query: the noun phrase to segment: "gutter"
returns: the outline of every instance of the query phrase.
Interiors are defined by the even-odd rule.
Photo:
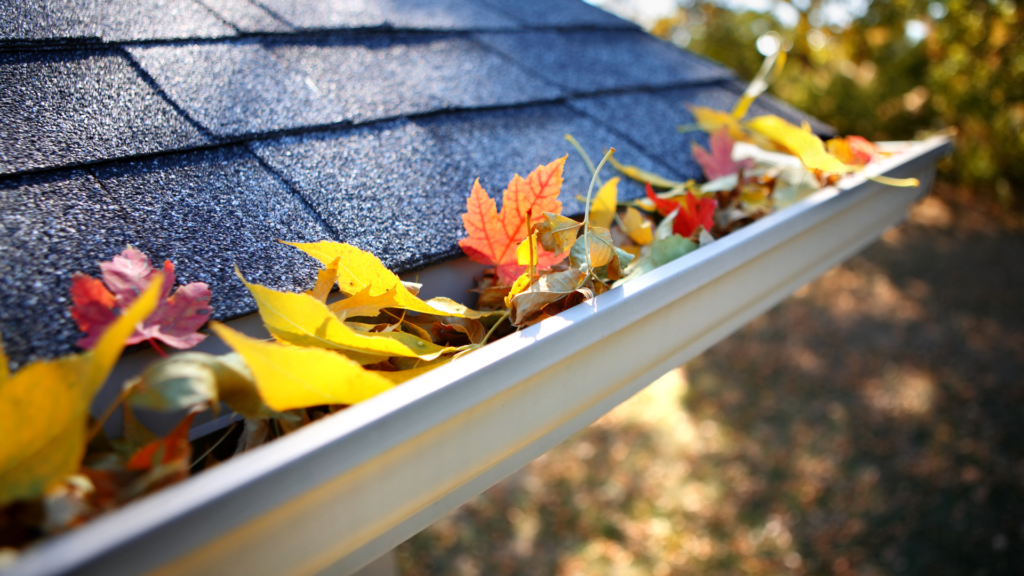
[[[931,188],[938,159],[952,150],[948,138],[936,137],[922,142],[896,145],[904,151],[811,196],[620,287],[373,398],[281,438],[28,550],[6,573],[12,576],[221,574],[276,575],[351,574],[589,424],[669,370],[695,357],[817,276],[871,244]],[[917,188],[892,188],[864,178],[880,175],[917,178],[922,182]]]

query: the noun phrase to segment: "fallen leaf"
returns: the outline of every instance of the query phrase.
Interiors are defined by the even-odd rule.
[[[236,446],[235,455],[239,454],[265,444],[270,438],[271,427],[268,419],[245,418],[243,429]]]
[[[391,388],[393,383],[377,373],[363,369],[359,364],[339,353],[319,348],[304,348],[263,341],[248,337],[220,323],[212,323],[211,328],[229,346],[244,358],[252,372],[261,397],[271,409],[279,411],[329,404],[341,404],[352,405]]]
[[[191,456],[191,445],[188,439],[189,431],[196,412],[190,412],[167,436],[154,440],[134,453],[125,466],[129,470],[144,471],[149,469],[187,459]]]
[[[325,241],[313,243],[284,243],[297,248],[318,260],[326,267],[333,266],[337,259],[337,283],[341,292],[349,297],[368,289],[368,296],[380,296],[394,289],[394,307],[424,313],[438,313],[412,293],[399,277],[385,267],[376,256],[348,244]]]
[[[500,316],[502,311],[481,311],[473,310],[455,301],[445,297],[436,297],[426,302],[433,308],[439,311],[440,315],[479,319],[494,316]]]
[[[531,266],[537,266],[539,258],[539,251],[537,243],[537,236],[535,233],[530,235],[520,243],[516,250],[516,260],[518,265],[530,267]]]
[[[328,309],[340,318],[367,317],[376,317],[384,308],[402,308],[402,304],[398,300],[398,293],[400,284],[395,284],[387,292],[375,296],[370,294],[370,286],[351,296],[328,305]],[[431,307],[434,313],[438,312]]]
[[[648,184],[647,189],[647,197],[657,206],[659,213],[666,215],[672,212],[678,211],[673,224],[673,232],[687,238],[691,237],[700,226],[709,231],[714,225],[713,217],[717,202],[713,199],[705,197],[698,199],[691,192],[687,192],[681,203],[673,200],[665,200],[657,197],[651,188]]]
[[[128,402],[133,406],[152,410],[169,411],[210,407],[216,411],[218,407],[218,391],[216,374],[206,363],[196,360],[209,355],[198,353],[184,353],[158,362],[149,366],[142,374],[126,383],[125,388],[129,390]]]
[[[380,372],[379,375],[397,385],[405,382],[428,372],[438,367],[451,362],[452,358],[444,357],[429,363],[426,363],[418,367],[409,369],[386,372]]]
[[[7,379],[0,387],[0,470],[0,506],[12,501],[36,498],[61,479],[79,469],[86,446],[86,428],[92,399],[108,376],[136,325],[151,314],[158,304],[161,288],[155,281],[127,310],[104,330],[92,350],[50,361],[32,362]]]
[[[504,298],[505,306],[507,307],[511,307],[511,299],[516,295],[526,290],[531,284],[531,279],[529,273],[523,273],[511,286]]]
[[[588,271],[587,252],[587,238],[589,237],[590,260],[589,264],[598,276],[603,275],[612,281],[622,277],[622,269],[633,259],[633,255],[615,246],[609,230],[602,228],[591,228],[590,233],[581,235],[577,240],[570,252],[570,261],[572,268]]]
[[[819,170],[829,173],[843,174],[856,171],[859,167],[846,164],[827,152],[824,144],[820,138],[774,115],[768,115],[752,118],[746,125],[753,131],[765,137],[775,144],[783,148],[799,158],[808,170]]]
[[[309,346],[344,351],[354,360],[361,364],[371,364],[391,356],[413,357],[429,360],[454,349],[439,346],[403,332],[362,333],[345,326],[326,305],[305,294],[280,292],[259,285],[242,280],[256,301],[264,324],[272,335],[281,340],[299,346]]]
[[[639,211],[632,207],[628,207],[622,220],[624,227],[623,231],[627,234],[632,241],[642,246],[649,245],[653,240],[653,233],[652,222],[641,215]]]
[[[709,144],[710,152],[694,142],[690,144],[695,159],[701,167],[708,181],[737,173],[741,170],[752,168],[752,162],[734,162],[732,158],[732,152],[734,141],[729,135],[729,128],[723,127],[711,134]]]
[[[586,276],[585,272],[576,268],[572,268],[562,272],[555,272],[544,276],[526,290],[513,297],[510,306],[512,323],[517,326],[523,325],[535,314],[541,311],[543,307],[564,297],[581,287]]]
[[[318,271],[317,280],[313,288],[305,293],[318,300],[325,303],[330,292],[334,285],[338,280],[338,269],[341,258],[337,258],[324,268]]]
[[[589,217],[589,222],[592,226],[604,228],[610,228],[617,210],[617,189],[620,178],[614,177],[603,184],[593,199]]]
[[[662,177],[652,172],[641,169],[635,166],[620,164],[613,156],[609,156],[608,161],[621,173],[634,180],[661,188],[675,188],[685,186],[685,183],[676,181]]]
[[[538,240],[540,244],[546,251],[558,254],[563,254],[571,248],[575,241],[579,229],[583,224],[573,219],[552,213],[543,213],[544,220],[534,225],[534,229],[538,235]]]
[[[735,141],[742,141],[747,140],[747,136],[736,117],[730,113],[700,106],[689,106],[688,108],[700,129],[709,134],[713,134],[725,129],[729,137]]]
[[[130,346],[150,339],[159,340],[174,348],[185,349],[193,347],[203,340],[206,336],[197,332],[208,320],[212,311],[210,304],[211,293],[206,283],[194,282],[181,286],[171,295],[171,289],[175,282],[174,265],[166,260],[162,271],[155,270],[145,254],[130,246],[110,261],[100,263],[103,281],[81,274],[75,274],[72,279],[71,295],[73,304],[71,315],[85,335],[76,345],[84,349],[90,349],[96,344],[104,328],[115,320],[119,311],[126,309],[159,276],[162,280],[160,303],[156,310],[138,326],[127,342]]]
[[[467,210],[462,217],[468,237],[459,241],[459,245],[472,261],[495,266],[499,282],[505,285],[511,284],[525,269],[517,263],[515,251],[519,243],[526,238],[533,223],[543,220],[543,212],[560,213],[561,203],[558,198],[561,189],[564,164],[567,157],[563,157],[545,166],[539,166],[524,179],[516,173],[503,195],[502,210],[498,212],[496,203],[476,180],[467,201]],[[563,260],[566,255],[543,252],[538,257],[538,266],[545,269]],[[528,212],[534,214],[530,223],[526,221]]]

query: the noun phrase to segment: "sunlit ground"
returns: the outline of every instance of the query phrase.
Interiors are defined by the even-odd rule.
[[[911,223],[891,233],[862,255],[833,270],[684,368],[667,376],[581,433],[399,547],[401,574],[528,575],[811,574],[1023,574],[1024,565],[1024,237],[977,207],[963,207],[947,189],[942,200],[931,198],[915,210]]]

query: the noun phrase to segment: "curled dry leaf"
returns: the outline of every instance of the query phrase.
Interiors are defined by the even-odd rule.
[[[534,230],[537,234],[539,243],[546,251],[559,254],[563,254],[569,250],[575,242],[578,231],[583,224],[572,219],[553,213],[543,213],[544,220],[534,225]]]
[[[541,277],[538,281],[527,289],[512,298],[510,307],[512,323],[517,326],[526,325],[533,316],[540,312],[547,305],[563,298],[574,292],[581,287],[586,277],[586,273],[576,268],[572,268],[562,272],[554,272]]]

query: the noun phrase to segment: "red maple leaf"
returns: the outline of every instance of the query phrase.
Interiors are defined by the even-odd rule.
[[[138,325],[127,341],[128,345],[154,339],[178,349],[192,348],[207,337],[196,331],[209,320],[212,309],[209,304],[211,293],[206,283],[194,282],[180,287],[171,295],[171,290],[175,282],[174,265],[166,260],[161,271],[154,269],[149,258],[144,254],[130,246],[125,251],[100,265],[103,281],[78,272],[72,279],[71,294],[73,305],[70,313],[85,336],[76,343],[83,349],[93,348],[108,325],[116,319],[120,312],[128,308],[149,285],[158,271],[163,273],[162,293],[159,306],[145,321]]]
[[[672,200],[661,199],[654,192],[651,186],[646,184],[646,195],[655,205],[660,214],[666,215],[677,209],[679,210],[673,223],[673,232],[687,238],[692,237],[699,227],[703,227],[706,231],[710,231],[714,225],[713,218],[714,212],[718,203],[713,199],[705,197],[699,199],[688,191],[682,203]]]
[[[467,203],[467,212],[461,216],[468,236],[458,242],[460,246],[472,261],[495,266],[501,284],[510,286],[527,268],[518,264],[515,251],[519,243],[526,238],[531,225],[544,220],[544,212],[561,213],[561,203],[558,198],[563,180],[562,174],[566,156],[543,166],[539,166],[524,179],[516,173],[503,194],[502,210],[498,212],[496,203],[476,180]],[[538,269],[545,269],[563,260],[568,253],[557,255],[541,250],[538,255]],[[531,221],[527,222],[527,213],[532,213]]]
[[[702,169],[708,181],[737,173],[742,169],[750,169],[754,163],[748,159],[738,163],[732,160],[732,152],[734,141],[729,135],[729,129],[724,127],[711,135],[709,144],[710,153],[698,144],[692,142],[691,147],[694,157]]]

